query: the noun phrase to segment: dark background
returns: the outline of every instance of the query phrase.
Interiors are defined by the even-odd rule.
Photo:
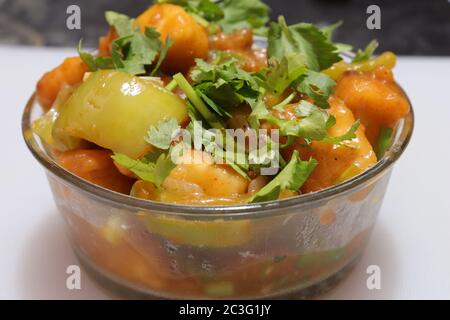
[[[450,55],[450,0],[348,0],[264,0],[272,9],[271,16],[274,20],[279,14],[284,14],[289,24],[300,21],[327,24],[341,20],[345,22],[335,35],[335,40],[352,44],[356,47],[362,47],[375,37],[380,43],[380,50],[392,50],[398,54],[417,55]],[[0,44],[7,44],[61,46],[76,46],[79,38],[83,38],[85,46],[95,47],[99,36],[107,32],[107,26],[102,14],[106,10],[113,10],[136,16],[151,4],[151,0],[0,0]],[[66,7],[72,4],[80,5],[82,29],[71,31],[66,29]],[[366,8],[373,3],[381,7],[381,30],[367,30],[366,25]]]

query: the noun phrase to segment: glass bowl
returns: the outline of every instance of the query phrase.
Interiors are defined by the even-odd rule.
[[[381,160],[365,172],[338,185],[316,192],[282,200],[258,204],[200,207],[153,202],[139,199],[105,189],[72,174],[59,166],[43,143],[30,129],[31,122],[43,113],[32,95],[26,106],[22,117],[22,129],[26,144],[33,155],[45,168],[56,205],[67,223],[67,230],[75,251],[85,268],[104,286],[123,296],[137,298],[243,298],[310,297],[330,288],[351,269],[363,251],[375,223],[388,183],[393,165],[405,149],[411,137],[414,119],[412,110],[396,127],[392,145]]]

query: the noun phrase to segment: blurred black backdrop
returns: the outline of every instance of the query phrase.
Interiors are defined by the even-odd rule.
[[[282,13],[290,24],[299,21],[327,24],[342,20],[344,24],[335,35],[335,39],[359,47],[365,46],[373,37],[379,40],[381,50],[391,50],[399,54],[418,55],[450,55],[450,0],[311,0],[264,0],[272,9],[271,14],[272,20]],[[102,14],[106,10],[114,10],[133,16],[138,14],[151,4],[151,0],[8,0],[0,0],[0,44],[42,45],[55,46],[75,46],[81,36],[86,46],[95,47],[98,37],[108,30]],[[73,3],[81,7],[81,30],[70,31],[66,27],[66,8]],[[366,25],[366,8],[373,3],[381,7],[381,30],[367,30]]]

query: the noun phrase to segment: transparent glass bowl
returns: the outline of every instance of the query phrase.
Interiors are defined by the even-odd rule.
[[[45,168],[57,207],[67,222],[67,229],[75,251],[86,268],[106,287],[128,297],[141,298],[246,298],[307,297],[328,289],[348,271],[363,251],[376,220],[388,183],[393,164],[406,148],[413,130],[413,111],[400,122],[395,131],[393,144],[381,160],[367,171],[341,184],[316,192],[284,200],[249,205],[196,207],[161,203],[138,199],[102,188],[72,174],[59,166],[37,136],[31,132],[30,125],[42,112],[32,96],[23,112],[22,127],[25,141],[32,154]]]

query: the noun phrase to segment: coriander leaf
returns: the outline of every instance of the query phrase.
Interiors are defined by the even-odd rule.
[[[334,63],[341,60],[336,48],[323,32],[314,25],[306,23],[301,23],[290,26],[287,26],[284,17],[280,16],[278,22],[272,22],[269,27],[268,40],[268,53],[269,57],[276,57],[279,61],[286,55],[294,53],[298,53],[302,55],[306,65],[310,69],[314,71],[319,71],[328,68]]]
[[[246,172],[248,169],[248,160],[246,159],[245,150],[241,147],[234,148],[234,153],[228,150],[224,151],[225,146],[223,141],[228,139],[230,137],[220,130],[216,129],[205,130],[198,121],[189,123],[187,129],[192,137],[196,137],[201,136],[201,140],[197,146],[195,141],[193,141],[193,145],[194,149],[199,149],[203,146],[205,151],[211,155],[215,162],[226,163],[234,170],[243,177],[250,180]]]
[[[199,2],[198,0],[197,13],[199,14],[208,21],[217,21],[223,18],[224,18],[224,13],[221,7],[216,3],[210,0],[200,0]]]
[[[327,131],[328,128],[335,124],[335,118],[328,114],[328,112],[304,100],[302,100],[296,110],[296,115],[302,119],[293,119],[289,120],[281,119],[268,112],[267,113],[261,112],[262,116],[258,119],[263,119],[277,126],[282,136],[304,138],[307,142],[313,140],[322,141],[334,144],[340,144],[345,141],[350,140],[356,137],[355,133],[359,126],[359,121],[356,121],[347,132],[341,136],[335,137],[329,135]]]
[[[333,24],[321,28],[321,30],[329,41],[332,41],[332,37],[335,30],[343,24],[343,23],[342,19]],[[352,50],[352,46],[348,44],[342,43],[334,43],[334,44],[337,49],[339,53],[344,52],[351,52]]]
[[[306,72],[306,67],[303,58],[301,54],[295,54],[291,53],[283,57],[279,63],[276,59],[271,59],[269,68],[264,73],[266,79],[265,84],[271,93],[278,96],[284,93],[287,88],[297,79]]]
[[[191,72],[191,78],[195,84],[203,82],[211,82],[218,86],[223,85],[223,82],[237,81],[239,82],[236,86],[240,88],[247,88],[252,91],[259,92],[259,85],[251,74],[238,67],[237,59],[231,58],[222,63],[212,64],[206,62],[200,59],[196,59],[196,66]]]
[[[358,49],[358,50],[352,62],[355,63],[357,63],[369,60],[378,46],[378,42],[376,40],[372,40],[366,47],[364,50]]]
[[[109,57],[95,57],[91,54],[87,52],[82,50],[82,40],[80,40],[78,47],[78,53],[80,57],[83,61],[88,67],[89,71],[93,72],[98,70],[99,69],[108,69],[112,68],[112,59]]]
[[[321,28],[322,33],[325,35],[328,41],[332,41],[332,37],[335,30],[339,28],[343,23],[343,22],[344,21],[340,20],[339,21]]]
[[[270,114],[265,103],[263,99],[259,99],[257,102],[248,118],[248,124],[249,122],[251,128],[256,129],[260,128],[260,124],[259,120],[264,119]]]
[[[235,107],[245,102],[252,104],[255,103],[260,94],[260,87],[254,76],[238,67],[235,59],[231,59],[219,64],[210,64],[202,60],[196,59],[196,66],[191,73],[191,77],[195,90],[201,93],[202,98],[206,97],[207,103],[219,116],[223,116],[227,113],[225,110],[232,107]]]
[[[151,65],[161,48],[160,34],[153,28],[146,28],[143,34],[135,25],[135,20],[125,15],[110,11],[108,11],[105,16],[109,24],[116,29],[119,38],[113,41],[112,48],[111,58],[115,68],[122,71],[132,74],[145,74],[145,65]]]
[[[247,28],[254,29],[255,34],[260,34],[264,33],[264,28],[263,28],[269,19],[268,12],[269,14],[269,7],[260,0],[226,0],[219,3],[219,4],[222,9],[225,17],[217,22],[225,33],[230,33],[236,30]]]
[[[188,100],[187,103],[187,112],[191,122],[198,121],[203,122],[204,120],[204,119],[198,110],[194,107],[192,103]]]
[[[150,65],[156,56],[160,48],[161,44],[158,32],[154,29],[150,28],[146,28],[145,35],[138,31],[132,34],[115,40],[113,44],[112,56],[116,69],[133,74],[141,74],[145,73],[145,65]]]
[[[277,182],[272,185],[269,184],[264,187],[256,194],[251,197],[247,202],[250,203],[255,203],[268,201],[277,200],[281,191],[281,187]]]
[[[352,45],[347,44],[343,43],[334,43],[335,47],[336,46],[338,54],[339,53],[351,53],[353,49]]]
[[[325,111],[310,103],[304,100],[302,100],[298,107],[296,111],[298,116],[302,117],[300,123],[299,130],[297,134],[302,137],[306,138],[310,140],[322,140],[328,135],[327,130],[327,125],[329,117],[329,114]]]
[[[229,113],[224,109],[218,105],[211,99],[205,94],[202,92],[201,88],[197,88],[196,91],[196,92],[204,101],[207,105],[213,109],[216,113],[222,117],[226,117],[231,118],[231,114]]]
[[[154,68],[150,74],[152,76],[158,71],[168,52],[168,51],[170,48],[174,43],[174,41],[168,36],[167,35],[165,42],[165,43],[160,52],[158,60]]]
[[[156,126],[151,126],[148,131],[145,141],[154,146],[160,149],[164,149],[165,150],[169,148],[174,138],[179,131],[180,127],[177,120],[174,118],[170,118],[172,119],[160,121]]]
[[[171,170],[175,167],[175,165],[168,154],[161,154],[156,161],[156,163],[150,162],[145,158],[139,160],[135,160],[123,154],[115,153],[111,158],[120,165],[126,168],[135,174],[142,180],[154,183],[158,188],[158,189],[162,189],[162,184],[165,178],[169,175]]]
[[[280,112],[283,112],[286,106],[291,103],[292,100],[296,97],[296,93],[294,92],[293,92],[282,101],[276,105],[271,108]]]
[[[80,39],[77,50],[80,57],[83,61],[88,67],[89,71],[93,72],[96,71],[97,71],[97,66],[95,62],[95,57],[91,54],[82,50],[82,40]]]
[[[155,163],[154,180],[155,185],[160,189],[162,188],[162,183],[163,183],[165,179],[175,167],[176,166],[172,161],[170,154],[170,153],[166,154],[161,154]]]
[[[298,80],[297,90],[307,95],[314,100],[317,105],[322,108],[329,108],[328,99],[333,89],[336,84],[334,80],[326,74],[309,70],[308,70],[302,78]]]
[[[249,168],[254,172],[260,172],[261,175],[273,175],[277,173],[280,167],[284,167],[286,164],[284,160],[279,151],[280,149],[280,144],[272,139],[271,135],[260,133],[260,137],[264,139],[264,142],[259,144],[258,146],[254,148],[249,150],[248,154],[248,158]]]
[[[240,54],[234,52],[228,51],[213,50],[212,53],[211,65],[218,65],[226,62],[230,60],[234,59],[237,61],[243,57],[239,55]]]
[[[189,101],[189,105],[193,107],[197,112],[190,111],[189,114],[191,116],[196,117],[199,115],[206,120],[211,127],[220,129],[225,127],[222,122],[217,116],[214,112],[212,112],[198,95],[195,90],[181,73],[176,74],[172,77],[177,83],[180,88],[186,95]]]
[[[113,62],[111,57],[105,57],[99,56],[95,58],[95,62],[98,69],[112,69],[113,67]]]
[[[344,134],[340,136],[335,137],[327,135],[323,140],[323,141],[334,144],[340,144],[346,141],[356,138],[356,132],[360,125],[360,121],[358,119],[357,121],[353,123],[349,130]]]
[[[302,161],[299,156],[297,150],[295,150],[289,162],[278,174],[278,175],[265,186],[248,200],[249,203],[253,203],[274,200],[278,199],[279,193],[284,190],[298,191],[307,179],[317,165],[317,161],[311,158],[309,161]]]
[[[326,126],[327,129],[330,128],[336,124],[336,118],[334,116],[330,115],[329,116],[329,117],[327,121]]]
[[[187,11],[203,18],[210,22],[217,21],[223,18],[224,14],[222,8],[218,4],[211,0],[157,0],[156,3],[170,3],[181,6]]]
[[[107,11],[106,10],[105,15],[106,20],[110,26],[114,27],[119,37],[121,37],[132,34],[134,31],[135,25],[134,27],[135,21],[135,20],[131,18],[126,15],[122,14],[112,11]]]
[[[237,173],[247,180],[250,180],[249,176],[247,174],[240,166],[233,162],[227,162],[228,165]]]
[[[290,120],[282,119],[281,119],[277,117],[271,113],[269,113],[265,115],[258,119],[263,120],[265,120],[270,123],[277,126],[280,132],[281,137],[282,136],[289,136],[300,137],[299,133],[300,129],[300,124],[299,120],[295,119]],[[308,137],[303,137],[306,138]]]
[[[383,156],[390,145],[392,140],[393,129],[391,128],[382,127],[380,130],[378,139],[376,147],[376,151],[377,159],[380,160]]]
[[[114,155],[110,157],[120,165],[126,168],[131,171],[135,174],[141,179],[147,181],[154,182],[154,174],[155,164],[150,162],[146,162],[142,160],[135,160],[123,154],[118,153],[114,153]]]

